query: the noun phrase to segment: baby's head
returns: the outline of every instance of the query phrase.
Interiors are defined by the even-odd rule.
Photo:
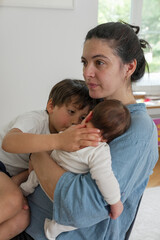
[[[119,101],[114,99],[112,100],[106,100],[96,105],[94,109],[92,110],[92,114],[90,117],[89,122],[95,127],[101,130],[103,138],[108,142],[112,141],[115,138],[121,135],[129,128],[131,121],[131,117],[128,108]]]

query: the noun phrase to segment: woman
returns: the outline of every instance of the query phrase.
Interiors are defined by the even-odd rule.
[[[121,190],[121,199],[124,205],[124,210],[120,217],[116,220],[112,220],[109,216],[108,206],[100,194],[95,183],[91,178],[89,173],[86,175],[76,175],[65,171],[54,163],[47,153],[39,153],[32,155],[31,161],[46,195],[40,187],[36,189],[35,193],[28,198],[31,211],[31,224],[26,230],[26,239],[45,240],[43,226],[45,218],[54,218],[58,223],[78,227],[79,229],[69,232],[60,234],[56,239],[59,240],[103,240],[124,240],[127,232],[135,216],[139,201],[147,184],[150,175],[158,158],[157,133],[155,125],[148,115],[144,103],[137,104],[133,96],[131,83],[140,79],[144,74],[147,64],[144,55],[143,48],[147,48],[147,42],[138,39],[137,35],[139,31],[139,27],[135,27],[121,22],[110,22],[98,26],[88,32],[85,40],[82,58],[84,78],[89,89],[90,96],[94,98],[117,99],[123,102],[128,108],[131,114],[131,126],[127,132],[110,143],[113,170],[119,182]],[[87,147],[88,141],[82,143],[78,134],[80,131],[79,126],[69,129],[65,132],[63,142],[56,144],[55,148],[71,151],[78,149],[82,145]],[[68,143],[70,138],[72,141],[72,150]],[[47,198],[46,194],[52,199],[54,199],[54,204]]]

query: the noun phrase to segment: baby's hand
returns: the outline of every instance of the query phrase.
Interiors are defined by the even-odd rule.
[[[118,201],[116,204],[110,205],[110,214],[109,214],[112,219],[114,219],[118,218],[121,214],[123,210],[123,205],[121,201]]]

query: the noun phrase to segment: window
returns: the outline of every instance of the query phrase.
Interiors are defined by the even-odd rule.
[[[154,94],[152,95],[160,94],[160,10],[159,12],[160,6],[160,0],[120,0],[122,1],[116,0],[113,1],[109,0],[99,0],[98,19],[98,24],[109,21],[115,21],[122,20],[131,24],[140,26],[141,30],[139,34],[139,37],[144,39],[150,43],[151,47],[150,51],[145,52],[146,59],[149,65],[150,73],[146,73],[144,77],[137,83],[133,85],[133,90],[138,91],[144,91],[148,94]]]

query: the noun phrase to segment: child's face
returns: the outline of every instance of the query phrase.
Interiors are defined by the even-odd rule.
[[[71,102],[71,103],[66,106],[65,104],[61,106],[50,106],[50,109],[47,104],[47,108],[49,115],[49,128],[51,133],[55,133],[58,132],[63,131],[72,125],[80,124],[82,121],[87,115],[89,111],[89,106],[87,106],[83,109],[79,110],[76,105]]]

